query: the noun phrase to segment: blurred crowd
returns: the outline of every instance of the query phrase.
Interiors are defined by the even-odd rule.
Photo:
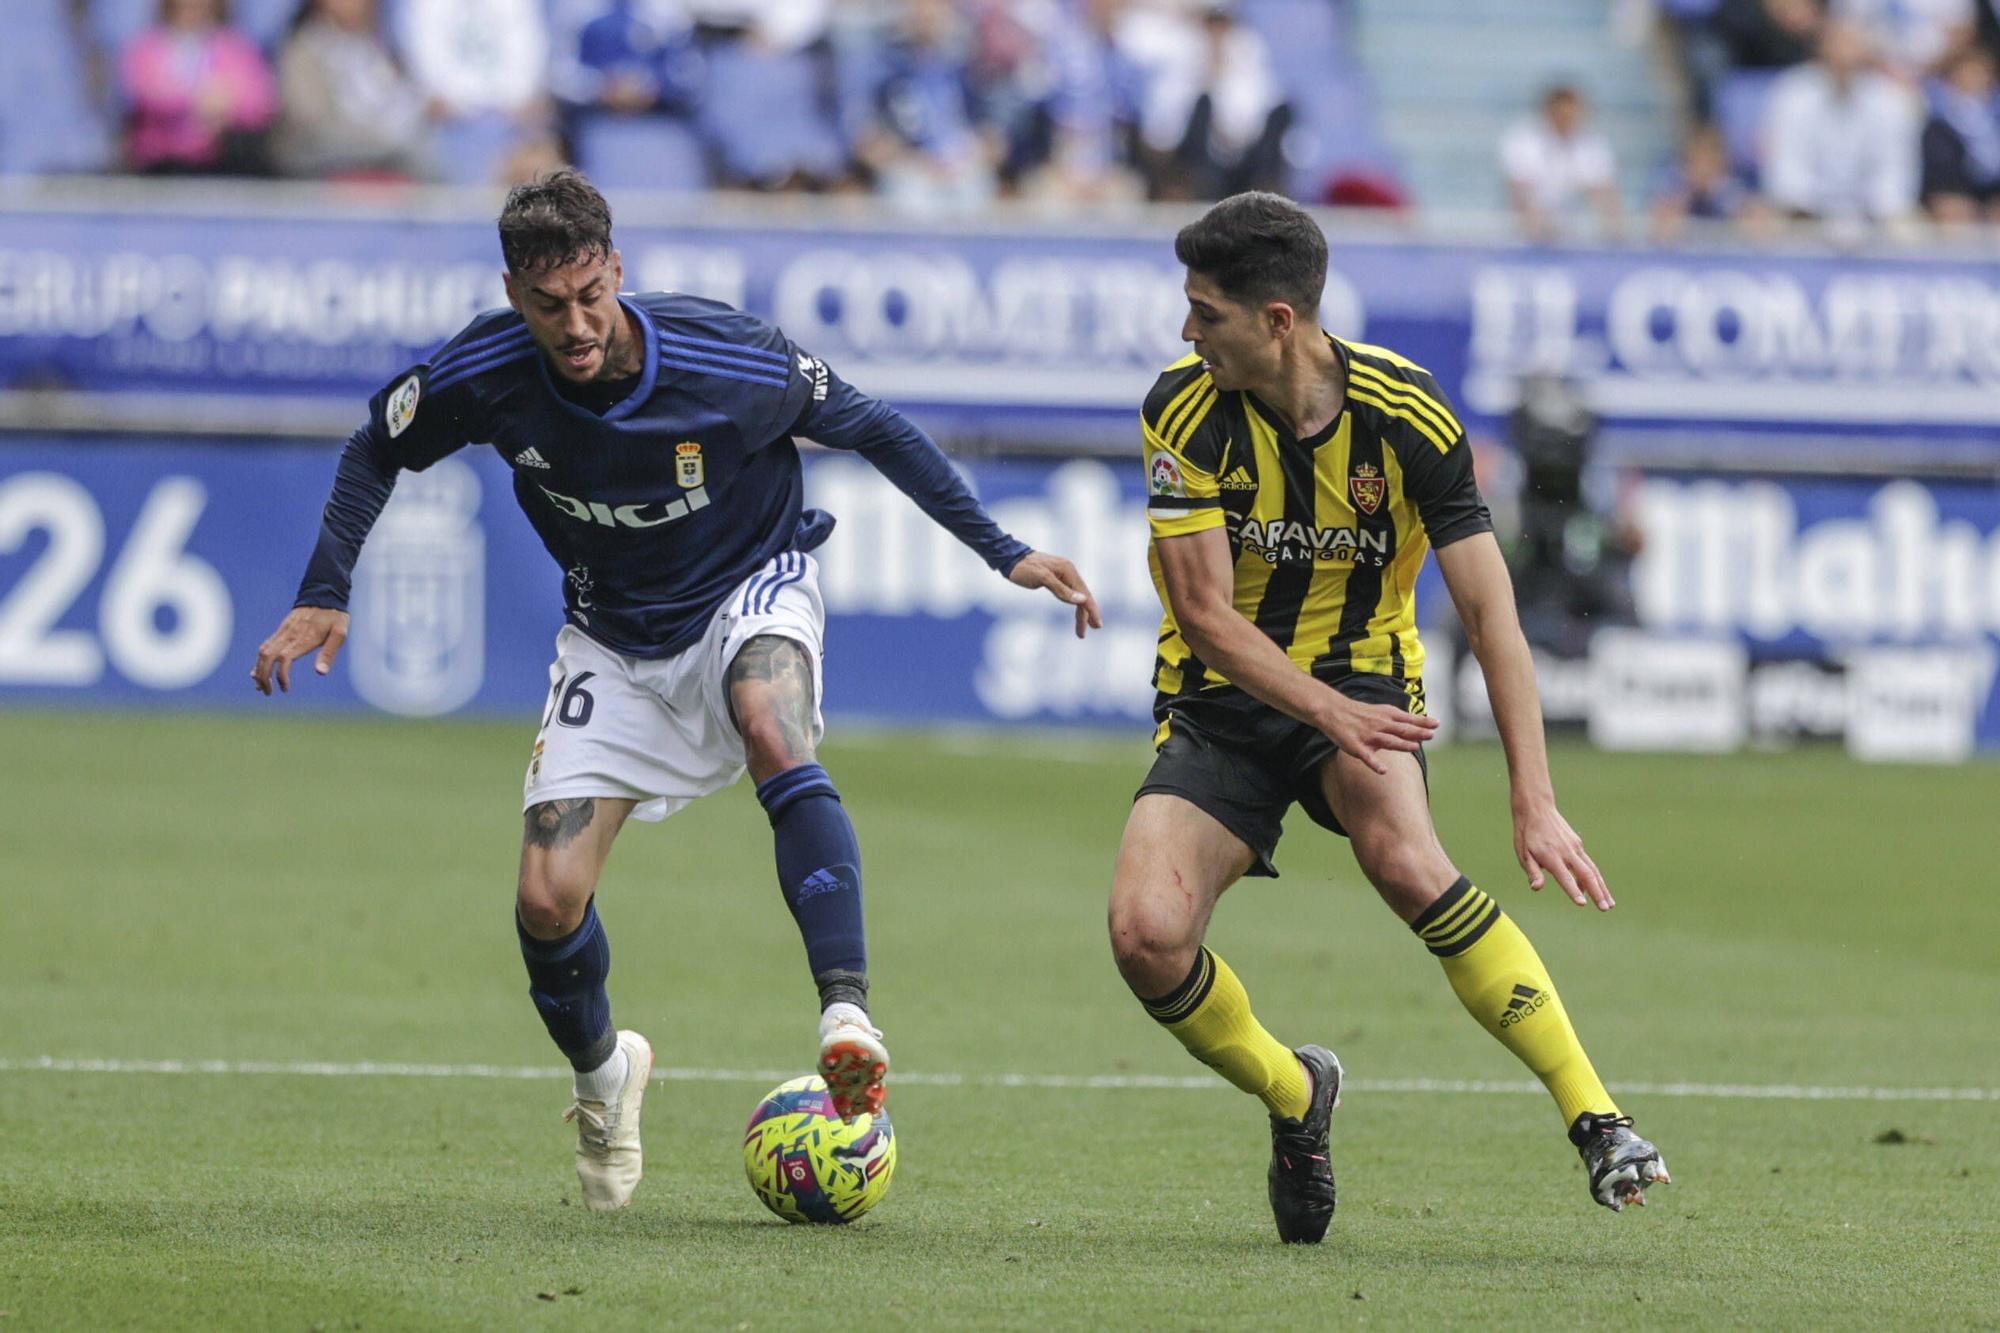
[[[1214,198],[1244,188],[1294,189],[1298,162],[1285,154],[1293,109],[1276,73],[1269,38],[1223,0],[41,0],[18,0],[58,7],[95,103],[106,111],[108,166],[119,171],[489,183],[517,179],[557,160],[575,160],[612,186],[878,192],[911,211],[966,212],[997,196],[1090,200]]]
[[[28,31],[0,49],[0,174],[87,170],[495,185],[573,160],[611,189],[870,192],[915,215],[967,214],[1000,197],[1072,209],[1106,201],[1212,199],[1244,188],[1275,188],[1312,203],[1401,208],[1406,201],[1351,39],[1355,0],[5,0]],[[1552,85],[1495,143],[1507,202],[1530,238],[1647,233],[1670,240],[1695,224],[1757,233],[1812,223],[1849,236],[2000,224],[2000,0],[1618,0],[1656,17],[1683,123],[1674,162],[1661,165],[1641,222],[1629,221],[1615,154],[1580,85]],[[93,147],[74,132],[87,121],[102,127]]]
[[[1681,158],[1654,201],[1655,227],[1670,235],[1689,218],[1733,221],[1756,230],[1778,221],[1821,224],[1838,234],[1912,233],[1926,220],[1948,231],[2000,222],[2000,0],[1656,0],[1687,127]]]

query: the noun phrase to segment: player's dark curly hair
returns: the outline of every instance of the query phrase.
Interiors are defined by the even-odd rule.
[[[1292,306],[1302,319],[1316,319],[1325,282],[1329,250],[1322,229],[1301,206],[1279,195],[1261,191],[1236,194],[1214,205],[1200,219],[1180,229],[1175,239],[1175,255],[1188,269],[1214,282],[1231,300],[1252,306],[1279,300]]]
[[[540,175],[510,190],[497,221],[503,255],[509,271],[519,272],[552,269],[607,256],[611,253],[611,213],[607,201],[585,176],[571,168],[560,168]]]

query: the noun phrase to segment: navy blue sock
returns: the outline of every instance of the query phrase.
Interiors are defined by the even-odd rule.
[[[610,963],[608,940],[592,901],[575,931],[557,940],[540,940],[529,935],[516,916],[517,935],[530,979],[530,995],[552,1039],[579,1072],[595,1070],[611,1057],[617,1043],[606,986]]]
[[[800,931],[814,980],[833,979],[840,997],[865,1004],[866,943],[863,920],[860,852],[854,830],[830,778],[820,764],[808,764],[782,772],[758,785],[756,792],[773,826],[779,884]]]

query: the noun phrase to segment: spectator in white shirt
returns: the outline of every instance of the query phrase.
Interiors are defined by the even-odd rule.
[[[1976,14],[1972,0],[1833,0],[1833,17],[1855,24],[1869,36],[1887,71],[1912,83],[1940,69],[1947,58],[1971,40]]]
[[[1608,140],[1588,126],[1588,109],[1579,90],[1567,84],[1551,87],[1544,95],[1539,113],[1515,124],[1501,139],[1499,155],[1510,204],[1526,234],[1537,241],[1548,241],[1575,229],[1581,204],[1590,204],[1604,233],[1615,236],[1622,228],[1622,211],[1616,183],[1616,161]]]
[[[486,113],[526,116],[539,112],[546,99],[551,44],[542,0],[401,0],[397,34],[410,71],[424,91],[459,116]]]
[[[1873,66],[1869,35],[1853,24],[1834,20],[1823,30],[1818,61],[1786,71],[1775,82],[1766,111],[1763,189],[1772,200],[1795,217],[1823,220],[1843,226],[1893,223],[1912,215],[1918,202],[1920,123],[1916,96]]]
[[[1262,34],[1238,20],[1232,0],[1194,0],[1183,9],[1132,9],[1116,27],[1119,52],[1141,75],[1140,125],[1152,196],[1160,200],[1217,199],[1246,190],[1284,191],[1286,170],[1281,145],[1292,115]]]

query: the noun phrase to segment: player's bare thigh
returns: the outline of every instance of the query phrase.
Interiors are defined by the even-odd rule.
[[[780,635],[760,634],[749,639],[731,660],[727,675],[731,715],[745,743],[748,768],[753,781],[760,783],[789,769],[815,762],[814,738],[816,711],[815,670],[809,649],[802,643]]]
[[[558,939],[576,929],[592,896],[615,837],[637,803],[629,799],[613,797],[562,798],[532,805],[524,814],[523,844],[517,891],[517,912],[527,933],[538,939]]]
[[[1252,866],[1252,850],[1218,821],[1185,799],[1161,793],[1148,793],[1134,802],[1121,843],[1109,904],[1108,923],[1115,960],[1128,985],[1143,999],[1169,994],[1191,970],[1215,905],[1222,893]]]
[[[1419,917],[1459,876],[1440,842],[1431,817],[1424,774],[1415,755],[1401,752],[1384,752],[1388,774],[1378,774],[1350,755],[1339,753],[1320,767],[1319,778],[1326,801],[1348,835],[1358,865],[1391,909],[1407,922]]]

